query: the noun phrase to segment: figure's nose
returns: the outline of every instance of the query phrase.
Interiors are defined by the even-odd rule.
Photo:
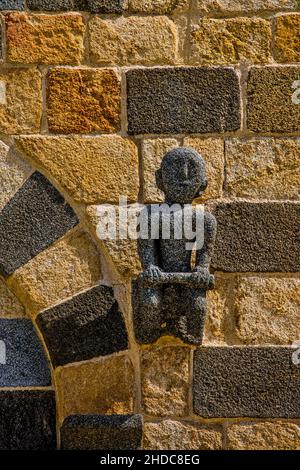
[[[188,177],[188,166],[186,162],[185,162],[182,167],[181,170],[181,176],[185,179],[189,178]]]

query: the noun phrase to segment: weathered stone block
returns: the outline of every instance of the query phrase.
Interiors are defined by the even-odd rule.
[[[124,0],[87,0],[89,12],[90,11],[93,13],[122,13],[124,6]]]
[[[130,12],[137,13],[159,14],[160,15],[164,14],[181,13],[187,11],[189,4],[189,0],[129,0],[128,8]]]
[[[192,24],[190,37],[191,39],[191,46],[190,63],[199,65],[222,64],[233,64],[241,62],[246,62],[254,64],[270,63],[272,59],[271,52],[271,21],[259,18],[244,18],[216,19],[204,18],[199,21]]]
[[[18,269],[8,280],[8,284],[26,306],[29,314],[35,317],[37,313],[79,293],[93,286],[98,283],[101,277],[100,255],[93,243],[85,233],[81,231],[68,234],[54,245],[36,256],[24,266]]]
[[[42,115],[42,80],[40,72],[35,68],[12,68],[0,67],[0,74],[1,95],[0,118],[0,132],[6,134],[28,134],[36,132],[40,132],[41,119]]]
[[[24,1],[25,0],[1,0],[0,6],[0,10],[22,10],[25,8]]]
[[[1,450],[54,450],[56,447],[56,436],[55,423],[56,419],[55,392],[51,391],[17,390],[19,391],[0,391],[0,446]]]
[[[255,67],[251,69],[248,81],[247,96],[248,107],[247,108],[247,125],[250,130],[256,132],[269,132],[280,133],[299,132],[300,110],[299,86],[300,72],[300,67],[294,66],[279,67],[273,66],[271,67]]]
[[[27,5],[29,9],[33,10],[50,11],[79,10],[83,10],[87,9],[87,0],[31,0],[27,0]]]
[[[293,348],[273,347],[266,348],[228,347],[204,347],[196,351],[194,357],[194,381],[193,388],[195,413],[205,418],[226,417],[295,418],[299,417],[300,395],[300,366],[292,363]]]
[[[26,319],[0,319],[0,339],[5,343],[5,364],[1,363],[0,387],[20,387],[47,386],[51,384],[51,377],[49,368],[43,348],[30,320]]]
[[[227,68],[155,68],[134,70],[127,72],[128,110],[128,130],[129,134],[166,133],[203,133],[233,131],[240,128],[240,94],[238,78],[234,70]]]
[[[279,139],[265,138],[263,139],[235,139],[227,140],[225,145],[226,167],[226,181],[225,190],[229,196],[238,197],[244,197],[254,199],[272,199],[276,200],[299,199],[300,159],[300,139]]]
[[[36,137],[28,138],[20,137],[16,138],[17,149],[47,170],[61,185],[75,201],[85,203],[118,203],[120,195],[127,197],[129,201],[137,201],[139,189],[139,164],[137,147],[131,140],[117,136],[89,137]]]
[[[277,62],[289,63],[298,62],[300,61],[300,14],[289,14],[276,17],[275,30],[275,58]]]
[[[3,275],[8,276],[21,266],[27,262],[50,245],[78,223],[78,219],[70,206],[66,203],[64,199],[45,177],[36,171],[25,183],[0,213],[0,271]]]
[[[63,134],[76,133],[86,133],[98,132],[113,133],[120,130],[121,98],[121,88],[120,81],[116,73],[112,70],[82,69],[59,68],[50,70],[48,74],[47,97],[47,111],[48,123],[50,132]]]
[[[84,46],[83,39],[85,27],[82,15],[73,13],[53,15],[48,14],[36,15],[31,15],[27,13],[8,13],[5,18],[6,24],[7,60],[10,62],[36,64],[80,64],[83,58],[84,52]]]
[[[295,10],[297,7],[297,0],[216,0],[196,0],[196,5],[198,9],[202,12],[209,13],[213,12],[225,15],[229,13],[255,12],[262,11],[274,11]]]
[[[25,317],[25,310],[23,306],[15,296],[8,288],[2,279],[0,279],[0,318],[8,318]]]
[[[64,422],[61,429],[61,441],[62,449],[67,450],[136,450],[140,448],[141,444],[143,429],[142,417],[139,415],[115,415],[111,416],[97,415],[74,415],[67,418]]]
[[[298,272],[300,268],[300,240],[298,235],[300,227],[300,204],[275,202],[265,203],[236,202],[232,203],[219,203],[214,211],[218,224],[218,229],[212,265],[217,269],[222,271],[241,272]]]
[[[55,366],[63,365],[68,363],[86,360],[96,357],[110,354],[127,349],[127,334],[123,316],[119,309],[118,304],[114,298],[112,288],[105,286],[98,286],[61,304],[39,314],[37,318],[37,323],[42,333],[50,354],[51,360]]]
[[[165,63],[166,64],[174,64],[176,59],[176,45],[177,29],[174,23],[166,17],[140,17],[136,16],[128,17],[122,17],[109,20],[94,16],[89,24],[90,38],[91,60],[97,64],[121,65],[136,64],[149,65]]]
[[[146,422],[144,425],[144,429],[143,448],[146,450],[222,450],[222,433],[218,428],[202,426],[197,423],[188,422],[184,422],[167,419],[159,422]]]

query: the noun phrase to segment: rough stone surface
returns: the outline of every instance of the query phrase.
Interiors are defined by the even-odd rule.
[[[32,0],[27,0],[27,4],[28,8],[32,10],[43,11],[50,11],[79,10],[89,9],[87,4],[88,0]]]
[[[193,385],[194,407],[195,413],[205,418],[221,417],[299,418],[300,394],[300,366],[292,364],[292,357],[293,349],[280,347],[258,348],[236,347],[207,347],[196,350],[194,357],[194,381]]]
[[[24,4],[24,0],[1,0],[0,6],[0,10],[23,10],[25,6]]]
[[[299,230],[300,216],[300,204],[273,202],[267,203],[236,202],[232,203],[219,203],[214,212],[218,225],[217,237],[212,264],[217,269],[222,271],[241,272],[298,272],[300,268],[299,252],[300,248]]]
[[[0,271],[3,275],[8,276],[21,266],[26,263],[36,255],[42,251],[63,235],[78,222],[76,215],[63,198],[44,176],[36,171],[25,183],[0,213]]]
[[[227,140],[225,149],[226,161],[226,184],[225,188],[226,192],[229,196],[250,198],[257,199],[266,199],[270,198],[276,200],[299,199],[300,159],[300,139],[267,139],[235,139]]]
[[[92,204],[97,203],[119,202],[120,195],[127,197],[129,201],[135,201],[138,195],[139,187],[138,157],[137,148],[131,140],[117,136],[89,137],[75,137],[34,137],[30,138],[20,137],[16,139],[18,149],[39,165],[43,166],[59,183],[75,201]]]
[[[56,442],[55,417],[56,413],[55,400],[55,391],[49,391],[20,390],[16,391],[0,391],[0,448],[3,450],[52,450],[56,449]]]
[[[3,105],[0,105],[0,132],[7,134],[15,134],[20,133],[24,134],[40,132],[40,125],[42,113],[42,82],[40,72],[34,68],[28,69],[16,68],[0,68],[0,82],[3,82],[5,93],[3,97]]]
[[[298,62],[300,61],[300,14],[290,14],[277,17],[276,16],[275,36],[275,58],[277,62],[289,63]]]
[[[250,130],[256,132],[272,132],[277,133],[298,132],[299,128],[300,112],[300,105],[293,101],[293,96],[297,100],[299,86],[297,87],[296,82],[298,82],[300,74],[300,67],[294,66],[279,67],[273,66],[271,67],[254,67],[251,69],[248,81],[247,98],[248,104],[247,125]]]
[[[189,387],[189,375],[190,349],[183,347],[174,347],[170,346],[146,350],[142,352],[141,361],[142,389],[142,400],[144,412],[148,415],[157,416],[184,416],[188,414],[187,406]]]
[[[182,12],[187,10],[189,5],[189,0],[129,0],[128,8],[130,12],[135,13],[161,14],[168,14]]]
[[[297,424],[282,422],[263,422],[259,423],[248,423],[229,426],[227,430],[227,444],[229,450],[300,450],[300,429]]]
[[[98,286],[76,296],[62,304],[56,306],[39,314],[37,318],[37,323],[43,335],[44,339],[49,351],[52,362],[55,366],[62,365],[73,362],[81,361],[127,349],[127,336],[126,329],[122,314],[119,309],[118,304],[114,298],[112,288],[105,286]]]
[[[194,423],[176,421],[167,419],[159,422],[146,422],[144,426],[144,431],[143,448],[146,450],[222,450],[222,435],[220,430],[211,427],[207,427]]]
[[[196,0],[196,5],[198,9],[202,12],[209,13],[213,13],[211,12],[222,14],[235,13],[265,11],[276,11],[293,10],[297,8],[297,0],[216,0]]]
[[[190,63],[199,65],[220,64],[233,64],[241,62],[246,62],[255,64],[268,63],[272,61],[271,50],[271,21],[259,18],[244,18],[216,19],[204,18],[199,21],[192,24],[191,31],[191,42]]]
[[[55,379],[58,396],[59,414],[61,422],[66,417],[73,414],[125,414],[134,412],[134,371],[130,360],[125,356],[116,356],[97,362],[86,363],[56,369],[55,374]]]
[[[50,132],[63,134],[76,133],[82,133],[86,134],[96,132],[114,133],[120,129],[121,97],[121,87],[119,79],[116,73],[112,70],[82,69],[77,69],[60,68],[51,70],[48,74],[47,101],[47,108],[48,124]]]
[[[10,318],[21,317],[25,316],[25,311],[23,306],[15,296],[8,288],[2,279],[0,279],[0,318]]]
[[[236,322],[236,334],[244,344],[291,344],[300,337],[300,279],[294,278],[261,278],[256,277],[245,277],[239,279],[235,302]]]
[[[122,13],[124,6],[124,0],[87,0],[88,6],[88,10],[92,12],[93,13]]]
[[[32,15],[25,13],[8,13],[6,17],[7,59],[10,62],[36,64],[78,64],[83,60],[84,48],[83,39],[85,27],[82,16],[76,13],[55,15],[44,14],[42,15]]]
[[[11,151],[9,151],[9,147],[0,140],[0,185],[1,189],[0,196],[0,211],[13,196],[22,185],[25,181],[32,171],[30,167],[24,162],[20,159]]]
[[[225,68],[212,69],[208,68],[171,68],[165,69],[156,68],[147,70],[132,70],[127,72],[128,130],[129,134],[166,133],[203,133],[233,131],[240,128],[240,94],[237,74],[233,70]]]
[[[142,439],[143,429],[142,417],[139,415],[116,415],[112,416],[96,415],[74,415],[67,418],[64,422],[61,429],[61,435],[62,449],[69,450],[136,450],[140,448]]]
[[[99,64],[120,65],[134,64],[149,65],[165,63],[166,64],[174,64],[176,57],[176,39],[177,29],[173,22],[166,17],[122,17],[109,20],[95,16],[89,23],[90,38],[91,60],[95,63]]]
[[[47,386],[51,384],[51,379],[50,372],[43,348],[30,320],[24,319],[0,319],[0,338],[5,344],[6,354],[6,364],[1,364],[0,387],[7,387],[42,386]]]
[[[99,255],[94,244],[84,232],[80,231],[68,235],[64,238],[60,240],[53,246],[38,255],[24,266],[20,268],[9,278],[8,283],[12,290],[16,293],[18,297],[26,306],[29,313],[33,317],[39,312],[53,305],[73,296],[79,292],[89,288],[96,284],[101,277],[101,269]]]

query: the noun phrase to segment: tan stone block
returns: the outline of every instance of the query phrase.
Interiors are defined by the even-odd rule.
[[[293,10],[297,9],[297,0],[196,0],[196,7],[202,12],[208,13],[212,13],[212,12],[221,14],[249,12],[266,11],[278,11]]]
[[[299,199],[300,161],[300,139],[278,139],[267,138],[255,140],[253,139],[247,140],[233,139],[226,141],[225,149],[226,163],[226,191],[229,196],[240,197],[283,200],[290,199]]]
[[[22,185],[30,174],[32,170],[29,165],[28,165],[20,159],[11,151],[9,151],[9,147],[0,140],[0,189],[1,187],[0,196],[0,210],[4,207]]]
[[[127,356],[116,356],[96,361],[62,367],[55,370],[55,381],[57,393],[59,416],[60,421],[72,414],[125,414],[134,412],[134,373],[132,364],[130,360]]]
[[[173,64],[176,60],[176,43],[177,29],[174,23],[166,17],[140,17],[136,16],[128,17],[121,17],[113,19],[105,19],[95,16],[90,22],[89,28],[90,34],[90,40],[91,60],[97,64],[121,65],[134,64],[150,65],[157,64]]]
[[[288,14],[276,17],[275,30],[275,58],[277,62],[287,63],[300,62],[300,14]]]
[[[85,27],[82,15],[76,13],[64,14],[28,14],[24,12],[14,12],[5,15],[6,27],[7,53],[7,61],[17,63],[42,64],[77,64],[81,63],[84,53],[84,45],[83,40]]]
[[[169,346],[165,347],[157,347],[142,351],[141,357],[142,400],[144,412],[149,415],[158,416],[184,416],[188,414],[188,398],[190,383],[189,372],[190,374],[190,349],[185,347]]]
[[[60,137],[17,137],[16,142],[17,149],[36,164],[51,174],[54,179],[62,186],[73,200],[84,203],[111,202],[118,203],[121,195],[127,197],[129,201],[135,201],[138,195],[139,187],[138,157],[137,148],[131,140],[117,136],[85,137]]]
[[[220,431],[214,428],[192,423],[182,422],[170,420],[165,420],[164,421],[152,423],[150,422],[145,422],[144,429],[143,448],[147,450],[218,450],[222,449],[222,435]]]
[[[3,280],[0,277],[0,318],[12,318],[21,317],[25,316],[25,311],[23,306],[15,296],[8,288]]]
[[[133,13],[163,14],[169,14],[187,11],[189,4],[189,0],[129,0],[128,10]]]
[[[101,276],[101,270],[99,254],[95,246],[88,236],[80,230],[80,231],[71,232],[45,251],[39,254],[26,264],[20,268],[9,278],[8,283],[11,288],[18,296],[26,306],[29,314],[35,317],[37,313],[78,293],[95,285],[99,280]]]
[[[112,133],[116,132],[120,129],[121,121],[121,86],[120,81],[117,75],[113,70],[98,69],[83,69],[57,68],[50,71],[48,75],[47,98],[47,109],[48,123],[50,132],[66,134],[73,133],[88,133],[97,132]]]
[[[271,21],[258,18],[247,18],[213,19],[205,18],[191,25],[191,46],[190,63],[199,65],[222,64],[234,64],[243,61],[254,64],[268,63],[272,61],[271,52]]]
[[[14,134],[21,133],[25,134],[39,132],[40,128],[42,113],[42,81],[40,72],[35,68],[28,69],[18,68],[4,68],[0,67],[0,81],[2,89],[2,94],[0,108],[0,133],[7,134]]]
[[[277,344],[288,345],[300,339],[300,279],[284,277],[241,277],[238,283],[235,301],[236,323],[236,333],[238,338],[245,344]]]
[[[208,139],[188,137],[184,139],[184,146],[189,146],[196,150],[204,158],[206,165],[206,171],[208,179],[208,186],[203,196],[197,199],[196,202],[201,202],[222,197],[222,192],[224,177],[224,143],[223,139],[208,138]]]
[[[252,423],[232,425],[228,427],[227,435],[228,447],[231,450],[300,450],[300,429],[298,425],[292,423],[282,422],[263,422],[259,423]]]

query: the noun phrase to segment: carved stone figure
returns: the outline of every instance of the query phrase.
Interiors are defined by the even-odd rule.
[[[209,269],[216,233],[217,224],[214,216],[203,211],[202,206],[191,206],[193,200],[201,195],[207,187],[207,182],[204,159],[192,148],[178,148],[168,152],[163,158],[160,169],[156,173],[157,186],[165,193],[165,204],[145,206],[140,216],[140,227],[148,227],[148,237],[139,238],[138,245],[143,271],[133,285],[133,308],[136,339],[140,343],[151,343],[163,335],[173,335],[190,344],[201,344],[206,310],[206,290],[214,288],[214,276],[210,274]],[[188,237],[186,229],[190,223]]]

